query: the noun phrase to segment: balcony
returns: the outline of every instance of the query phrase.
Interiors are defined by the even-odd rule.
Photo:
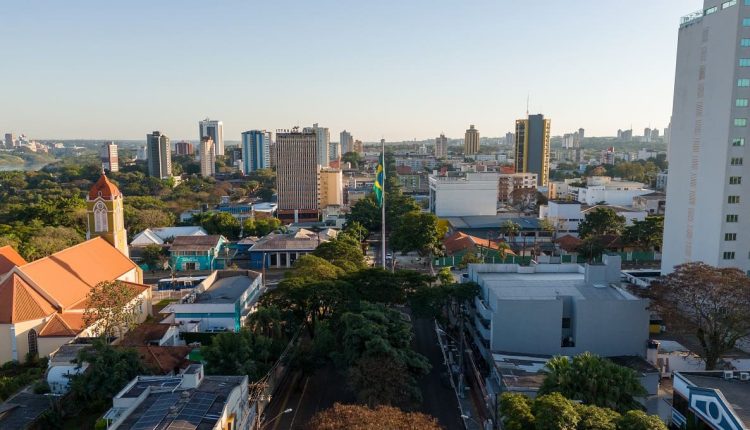
[[[479,317],[474,319],[474,327],[477,333],[481,336],[483,340],[487,341],[491,341],[491,332],[490,328],[486,327]]]
[[[687,26],[696,21],[702,19],[704,15],[704,11],[703,10],[699,10],[684,16],[680,18],[680,28]]]
[[[483,319],[488,321],[492,319],[492,312],[484,301],[479,297],[475,297],[474,304],[478,315]]]

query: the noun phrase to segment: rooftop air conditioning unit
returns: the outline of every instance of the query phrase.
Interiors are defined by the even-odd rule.
[[[734,373],[735,372],[726,370],[723,372],[723,376],[725,380],[729,380],[733,379],[734,375]]]
[[[750,373],[746,372],[741,372],[740,375],[740,380],[743,381],[750,381]]]

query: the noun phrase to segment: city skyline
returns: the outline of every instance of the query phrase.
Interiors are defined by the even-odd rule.
[[[205,9],[196,2],[182,2],[179,7],[149,2],[93,8],[83,2],[16,4],[6,10],[7,23],[0,31],[3,40],[14,40],[4,51],[20,66],[4,68],[5,81],[12,82],[0,107],[0,129],[38,139],[86,139],[137,140],[150,130],[162,130],[175,139],[194,139],[195,122],[207,116],[224,121],[226,141],[239,141],[241,131],[258,128],[273,130],[318,123],[336,133],[345,129],[364,141],[430,140],[441,133],[458,137],[472,123],[486,136],[503,136],[525,112],[528,96],[530,111],[555,119],[552,135],[561,135],[585,127],[593,135],[608,136],[627,123],[638,129],[667,126],[671,109],[679,17],[701,7],[701,1],[634,2],[606,5],[587,0],[571,6],[552,2],[508,6],[484,0],[468,8],[446,2],[351,4],[332,0],[313,4],[252,4],[230,1]],[[166,17],[175,22],[218,21],[221,27],[202,28],[155,25]],[[67,24],[76,31],[62,32],[51,22]],[[243,25],[248,16],[263,16],[252,26]],[[342,33],[339,22],[349,23],[351,31]],[[444,32],[424,31],[420,28],[446,28]],[[307,64],[303,74],[296,65],[300,60]],[[527,55],[527,45],[534,45],[534,56]],[[207,53],[201,62],[194,53]],[[537,26],[523,25],[533,19]]]

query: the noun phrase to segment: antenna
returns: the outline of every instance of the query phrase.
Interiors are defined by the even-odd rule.
[[[527,118],[529,114],[529,107],[530,97],[530,93],[527,92],[527,100],[526,113]]]

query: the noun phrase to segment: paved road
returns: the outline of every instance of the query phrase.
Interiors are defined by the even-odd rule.
[[[463,430],[463,426],[455,394],[450,386],[441,380],[441,374],[448,372],[443,363],[443,356],[439,346],[432,320],[422,319],[414,319],[413,324],[414,335],[413,347],[417,352],[427,357],[432,367],[430,373],[421,379],[419,383],[423,397],[423,401],[420,411],[437,418],[441,426],[449,430]]]

